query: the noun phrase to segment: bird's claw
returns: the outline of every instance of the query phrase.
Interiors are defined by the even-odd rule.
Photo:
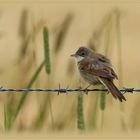
[[[88,95],[89,90],[87,89],[92,85],[88,85],[84,90],[86,95]]]

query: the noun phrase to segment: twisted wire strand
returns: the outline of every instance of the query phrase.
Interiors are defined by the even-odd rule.
[[[61,93],[66,93],[71,92],[72,94],[72,92],[76,93],[81,92],[92,93],[96,93],[93,91],[101,91],[108,92],[108,90],[106,89],[93,89],[83,88],[85,89],[81,88],[76,88],[74,89],[66,87],[68,88],[62,88],[59,86],[60,87],[56,89],[40,88],[10,88],[0,87],[0,93],[5,92],[47,92],[45,93],[53,92],[57,92],[58,94]],[[127,93],[140,92],[140,89],[138,88],[124,88],[122,89],[119,90],[124,94],[125,93]]]

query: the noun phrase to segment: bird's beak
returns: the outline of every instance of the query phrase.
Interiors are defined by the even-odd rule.
[[[71,57],[75,57],[76,55],[77,54],[72,54]]]

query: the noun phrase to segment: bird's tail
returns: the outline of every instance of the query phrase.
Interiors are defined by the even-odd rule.
[[[119,100],[121,103],[124,99],[126,102],[126,99],[116,86],[114,85],[113,81],[112,81],[105,79],[101,79],[105,86],[108,88],[109,92],[111,92],[112,96],[116,99],[120,99]]]

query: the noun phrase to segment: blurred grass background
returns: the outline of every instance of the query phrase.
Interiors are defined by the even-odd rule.
[[[61,87],[69,86],[70,88],[80,87],[86,88],[88,84],[80,80],[74,61],[70,56],[72,54],[81,46],[86,46],[91,48],[98,52],[102,53],[111,59],[115,70],[120,80],[115,83],[120,87],[140,87],[139,76],[138,74],[140,70],[139,58],[139,43],[140,5],[127,3],[121,4],[116,4],[110,3],[106,4],[102,3],[90,3],[37,3],[31,4],[27,3],[10,3],[0,5],[0,44],[1,48],[0,55],[0,85],[4,87],[26,88],[30,87],[41,88],[58,88],[60,83]],[[1,132],[9,131],[34,132],[44,132],[48,133],[59,132],[75,132],[79,131],[92,132],[107,132],[111,133],[120,132],[132,132],[140,130],[140,115],[138,106],[140,105],[139,101],[140,99],[138,94],[126,94],[127,102],[121,103],[115,100],[109,95],[96,93],[87,95],[79,94],[58,95],[55,93],[50,93],[48,94],[35,92],[31,93],[10,93],[0,94],[0,128]]]

